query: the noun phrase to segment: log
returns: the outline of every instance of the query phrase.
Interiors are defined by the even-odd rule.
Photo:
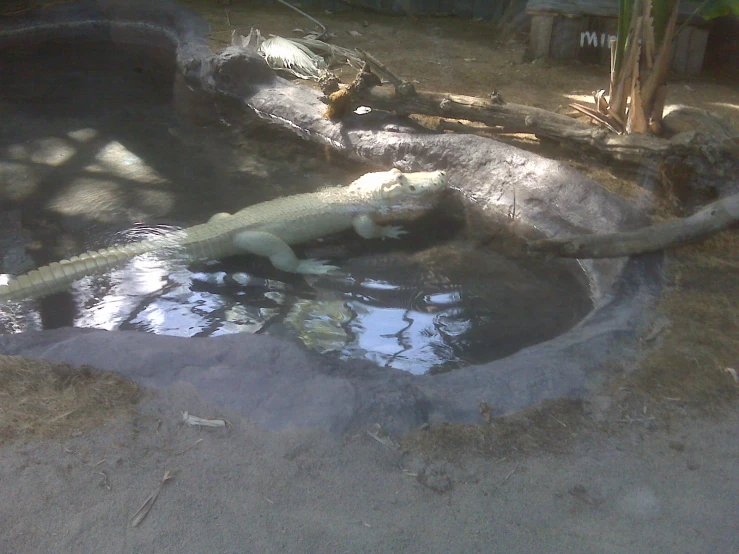
[[[419,91],[409,95],[396,95],[387,87],[374,87],[359,94],[356,100],[375,109],[394,111],[400,115],[419,114],[482,122],[491,127],[502,127],[505,133],[527,133],[564,143],[573,148],[588,151],[594,151],[608,158],[637,165],[643,165],[646,158],[654,156],[661,158],[674,153],[674,148],[669,141],[646,134],[618,135],[570,117],[535,107],[463,95]]]
[[[657,224],[633,231],[596,235],[584,235],[567,238],[559,238],[545,239],[529,242],[528,247],[529,252],[541,252],[569,258],[612,258],[636,255],[668,249],[703,240],[739,222],[739,193],[707,205],[692,215],[686,218]]]

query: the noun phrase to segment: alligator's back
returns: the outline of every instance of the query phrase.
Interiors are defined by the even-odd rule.
[[[372,213],[377,210],[355,195],[350,194],[347,187],[337,187],[310,193],[300,194],[276,199],[248,207],[230,216],[234,221],[234,226],[240,231],[257,230],[266,232],[277,236],[288,244],[292,245],[327,236],[351,228],[353,217],[363,213]]]
[[[322,266],[322,262],[301,261],[299,266],[295,267],[294,253],[287,246],[322,237],[350,228],[354,223],[362,236],[373,237],[399,236],[394,227],[381,228],[361,217],[389,207],[408,196],[421,196],[440,189],[446,184],[444,172],[421,172],[405,174],[396,169],[385,172],[367,173],[348,186],[325,189],[321,191],[280,198],[245,208],[233,215],[219,214],[206,223],[171,233],[162,237],[90,252],[39,268],[0,287],[0,302],[45,296],[63,290],[76,279],[116,267],[141,254],[155,252],[186,261],[205,259],[218,259],[240,253],[237,244],[251,252],[270,256],[275,267],[284,267],[285,271],[310,272],[324,272],[328,266]]]
[[[160,253],[167,257],[187,261],[219,259],[240,253],[233,244],[233,236],[237,233],[249,230],[265,231],[276,235],[289,244],[295,244],[343,230],[351,226],[352,215],[360,211],[357,206],[351,208],[341,201],[347,197],[342,192],[346,188],[338,188],[280,198],[244,208],[235,214],[216,217],[205,223],[149,240],[92,251],[41,267],[0,286],[0,302],[41,297],[65,290],[73,281],[88,275],[101,273],[124,264],[138,255],[149,253]]]

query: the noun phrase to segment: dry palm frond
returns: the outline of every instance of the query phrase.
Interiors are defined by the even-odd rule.
[[[281,37],[271,37],[262,43],[258,51],[272,68],[285,70],[302,79],[318,79],[328,68],[324,59],[303,45]]]
[[[361,69],[362,64],[362,60],[356,51],[342,47],[333,45],[317,39],[312,39],[305,38],[301,39],[289,39],[293,42],[306,46],[314,52],[319,53],[324,56],[328,57],[328,64],[332,65],[336,63],[344,63],[344,61],[357,70]]]
[[[231,40],[232,46],[249,49],[258,50],[261,45],[265,40],[258,29],[251,28],[249,34],[246,36],[239,35],[236,31],[232,31],[232,36]]]
[[[277,70],[285,70],[302,79],[317,79],[328,70],[327,64],[322,57],[314,53],[307,47],[282,37],[271,37],[263,42],[258,49],[259,54],[264,58],[270,67]]]
[[[570,103],[569,106],[599,122],[615,133],[621,133],[621,130],[617,122],[612,121],[608,114],[601,113],[597,110],[587,106],[575,103]]]
[[[247,36],[238,35],[235,30],[232,34],[232,45],[237,47],[255,49],[262,56],[273,69],[288,71],[302,79],[318,79],[328,71],[328,65],[346,62],[357,70],[361,69],[362,61],[357,52],[343,47],[332,45],[320,40],[308,38],[297,39],[290,39],[274,36],[265,40],[258,29],[252,28]],[[328,58],[329,64],[324,60],[324,56]]]

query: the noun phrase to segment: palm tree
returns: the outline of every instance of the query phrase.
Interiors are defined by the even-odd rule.
[[[677,29],[677,22],[680,0],[620,0],[617,39],[611,43],[611,67],[609,92],[607,98],[604,89],[595,93],[595,108],[579,104],[570,104],[576,109],[617,133],[649,132],[660,134],[662,115],[667,95],[667,78],[672,58],[674,42],[680,30],[694,17],[700,15],[707,20],[731,13],[739,16],[739,0],[706,0],[700,4],[689,18]]]

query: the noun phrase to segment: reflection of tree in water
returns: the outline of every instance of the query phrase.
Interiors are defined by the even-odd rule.
[[[507,356],[526,346],[550,339],[574,325],[591,308],[584,288],[566,263],[516,259],[476,246],[472,241],[449,240],[444,231],[430,230],[413,226],[405,242],[371,242],[344,235],[322,242],[320,248],[335,248],[334,254],[312,257],[329,257],[340,262],[343,274],[321,277],[287,275],[274,270],[265,258],[241,257],[187,266],[177,260],[176,252],[139,256],[122,268],[80,280],[73,285],[72,292],[42,301],[43,326],[47,328],[68,325],[108,329],[128,329],[168,335],[205,337],[237,333],[267,333],[299,341],[318,352],[373,361],[380,365],[414,372],[441,371]],[[141,225],[110,237],[111,244],[146,238],[169,231],[171,227]]]
[[[237,333],[266,333],[299,341],[312,350],[345,358],[365,359],[380,365],[418,373],[437,372],[507,356],[524,347],[555,337],[576,323],[590,307],[586,291],[565,265],[508,259],[493,252],[476,250],[463,243],[452,242],[412,252],[366,254],[345,258],[341,275],[307,278],[279,273],[261,258],[242,257],[190,266],[154,255],[139,256],[123,268],[77,281],[69,298],[81,309],[74,317],[74,326],[110,329],[128,329],[168,335],[205,337]],[[63,307],[58,302],[47,309],[74,310],[79,308]]]

